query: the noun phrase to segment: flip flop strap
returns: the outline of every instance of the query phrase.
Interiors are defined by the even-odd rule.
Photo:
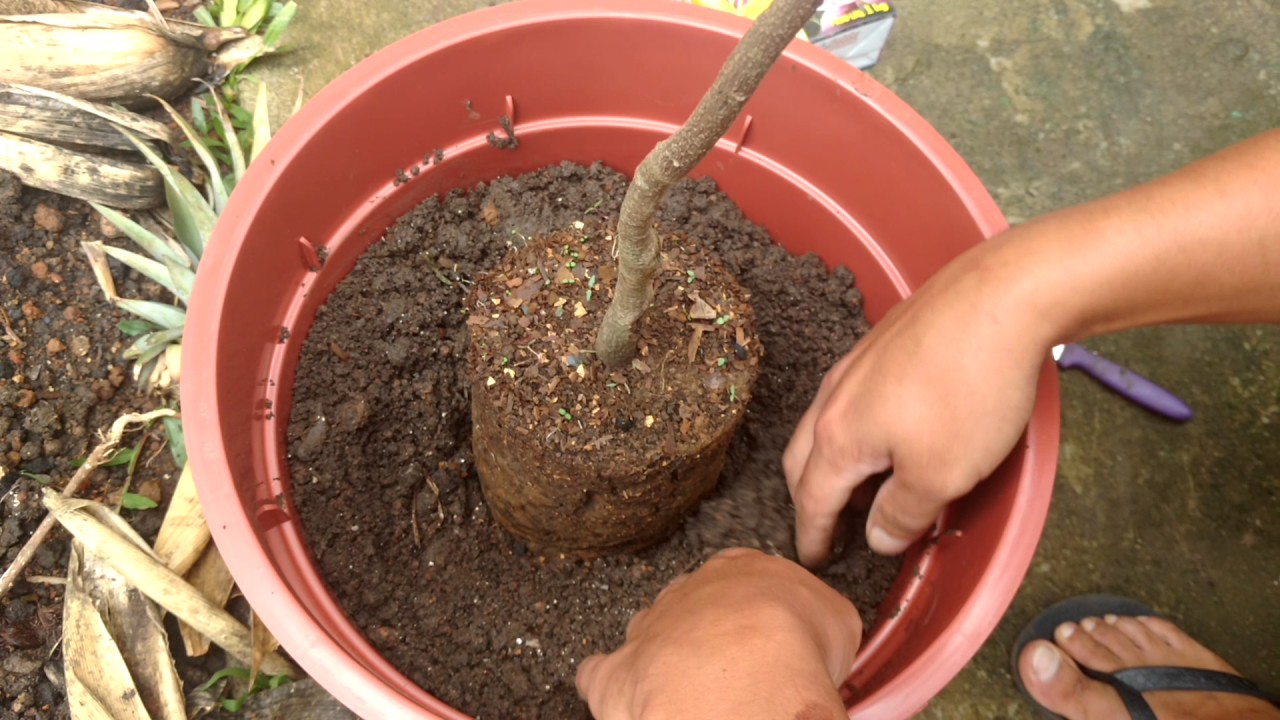
[[[1155,713],[1141,693],[1171,691],[1218,692],[1237,694],[1260,698],[1280,708],[1280,699],[1263,691],[1254,683],[1238,675],[1205,669],[1154,666],[1121,670],[1113,674],[1098,672],[1085,667],[1081,668],[1085,674],[1095,680],[1106,683],[1117,691],[1132,720],[1157,720]]]
[[[1116,675],[1100,672],[1081,666],[1082,670],[1086,676],[1109,685],[1116,690],[1132,720],[1158,720],[1153,710],[1143,697],[1140,691],[1120,680]]]
[[[1254,683],[1238,675],[1213,670],[1155,666],[1151,667],[1131,668],[1113,673],[1117,680],[1140,692],[1179,691],[1223,692],[1256,697],[1280,706],[1280,698],[1265,692]]]

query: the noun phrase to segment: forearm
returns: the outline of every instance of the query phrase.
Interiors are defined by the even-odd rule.
[[[1040,341],[1053,343],[1154,324],[1201,322],[1280,322],[1280,131],[1271,131],[1155,181],[1087,204],[1052,213],[1011,231],[980,248],[966,264],[976,264],[989,281],[1013,288],[1012,296],[1025,303],[1026,317],[1039,323]]]

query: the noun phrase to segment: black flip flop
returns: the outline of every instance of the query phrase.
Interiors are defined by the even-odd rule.
[[[1084,675],[1115,688],[1133,720],[1158,720],[1141,693],[1173,690],[1234,693],[1260,698],[1280,707],[1280,699],[1263,691],[1255,684],[1239,676],[1211,670],[1175,667],[1145,667],[1125,669],[1112,674],[1100,672],[1081,666]],[[1012,673],[1019,690],[1042,717],[1052,720],[1066,720],[1039,704],[1029,693],[1022,680],[1018,666],[1020,656],[1029,643],[1038,639],[1053,641],[1053,632],[1062,623],[1079,621],[1088,617],[1100,618],[1108,614],[1126,617],[1161,616],[1143,603],[1128,598],[1106,595],[1082,595],[1057,603],[1040,614],[1025,627],[1015,642],[1012,654]]]

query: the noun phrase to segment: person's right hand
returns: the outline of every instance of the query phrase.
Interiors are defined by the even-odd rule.
[[[651,607],[634,615],[627,627],[625,644],[608,655],[594,655],[583,660],[576,677],[578,691],[598,720],[655,720],[659,718],[705,718],[837,720],[848,716],[836,687],[847,677],[862,639],[862,621],[850,600],[795,563],[751,549],[735,548],[719,552],[695,572],[675,578],[658,596]]]
[[[923,288],[893,309],[853,351],[832,367],[794,434],[782,460],[797,515],[796,545],[802,564],[819,565],[829,553],[837,519],[856,488],[871,475],[892,469],[892,474],[875,495],[867,525],[869,547],[882,554],[896,555],[931,528],[944,505],[968,492],[1006,457],[1023,431],[1033,406],[1038,372],[1052,340],[1048,324],[1027,299],[1034,297],[1035,278],[1025,276],[1001,250],[1035,227],[1028,225],[970,251],[934,276]]]

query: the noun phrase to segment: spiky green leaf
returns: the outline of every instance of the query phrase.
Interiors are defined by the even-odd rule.
[[[297,5],[294,0],[290,0],[274,17],[263,34],[266,51],[271,52],[275,51],[278,47],[284,32],[296,13]]]
[[[253,138],[250,156],[250,162],[255,161],[267,145],[271,137],[268,103],[268,95],[265,81],[259,83],[253,116]]]
[[[133,337],[149,332],[160,330],[159,326],[144,320],[136,319],[126,319],[117,324],[118,329],[126,336]]]
[[[158,503],[148,497],[135,493],[127,492],[122,495],[121,505],[124,509],[135,510],[143,510],[152,509],[158,507]]]
[[[226,28],[234,27],[239,10],[237,0],[222,0],[220,15],[218,21],[219,26]]]
[[[267,15],[271,5],[271,0],[250,0],[250,4],[241,15],[237,24],[241,27],[251,32],[255,31],[257,27]]]
[[[252,116],[246,109],[235,103],[230,103],[227,110],[230,115],[235,127],[245,129],[252,127]]]
[[[197,257],[201,256],[216,221],[216,214],[194,186],[187,178],[166,163],[154,150],[124,129],[119,129],[159,171],[165,183],[166,197],[173,217],[174,229],[179,241]]]
[[[201,160],[209,177],[213,198],[212,205],[215,213],[220,213],[226,202],[228,193],[222,183],[218,164],[206,146],[200,134],[167,102],[161,98],[153,96],[164,108],[186,136],[194,151]]]
[[[95,203],[90,204],[122,232],[137,244],[154,259],[162,262],[167,258],[179,263],[187,264],[187,258],[178,252],[164,239],[142,226],[126,215],[114,209]]]
[[[216,111],[216,116],[231,159],[232,175],[238,181],[245,173],[245,160],[238,136],[224,106],[217,94],[217,92],[210,92]]]
[[[185,305],[189,303],[195,278],[195,274],[192,270],[171,261],[165,261],[165,268],[173,284],[172,291]]]
[[[98,467],[113,467],[122,466],[132,462],[138,449],[131,447],[117,449],[108,459],[101,463]],[[88,457],[75,459],[71,462],[72,466],[78,468],[84,465]]]
[[[151,259],[130,251],[104,244],[101,249],[107,254],[166,288],[185,302],[174,283],[167,269],[166,265]]]
[[[168,345],[182,338],[184,328],[175,328],[148,333],[140,337],[123,352],[123,357],[127,359],[135,359],[150,355],[152,350],[158,348],[162,350]]]
[[[163,417],[162,422],[169,440],[169,448],[177,466],[185,467],[188,460],[184,431],[180,417]]]
[[[114,303],[122,310],[167,329],[181,329],[185,323],[185,313],[183,309],[173,306],[151,301],[126,298],[117,298]]]
[[[161,356],[166,350],[166,345],[161,345],[152,348],[135,360],[135,369],[138,379],[143,380],[145,386],[150,386],[150,380],[154,373]]]
[[[194,18],[201,24],[210,27],[217,27],[217,23],[213,16],[207,8],[203,6],[199,6],[194,10],[192,12]]]
[[[209,132],[207,117],[205,111],[205,105],[202,98],[192,98],[190,103],[192,118],[192,123],[201,134],[203,136],[207,136]]]
[[[166,198],[173,217],[175,233],[178,239],[196,259],[202,256],[209,237],[212,233],[217,216],[192,183],[179,173],[174,173],[174,183],[166,182]]]

